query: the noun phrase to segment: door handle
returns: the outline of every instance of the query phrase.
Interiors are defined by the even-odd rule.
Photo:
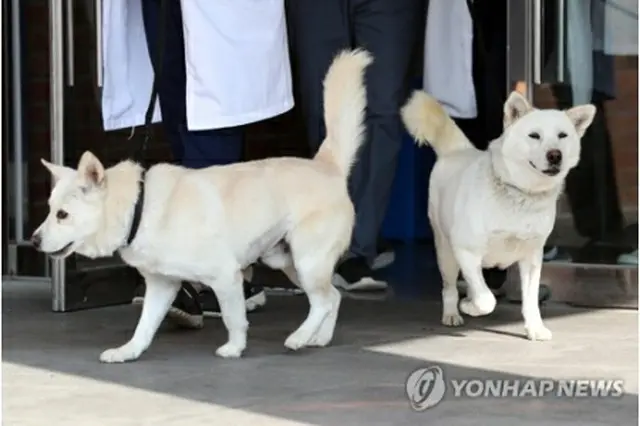
[[[542,0],[533,0],[533,73],[533,80],[534,84],[542,84],[542,9]]]
[[[563,83],[565,80],[565,0],[557,0],[557,8],[558,6],[557,14],[558,18],[557,25],[558,30],[557,39],[557,78],[558,82]]]
[[[73,87],[75,82],[74,56],[74,13],[73,9],[74,5],[73,0],[66,0],[66,17],[67,53],[67,87]]]
[[[96,32],[96,52],[97,84],[98,88],[103,86],[103,57],[102,50],[103,52],[102,39],[102,10],[103,0],[96,0],[95,10]]]
[[[24,233],[24,200],[25,196],[24,191],[23,181],[26,175],[23,168],[28,164],[24,162],[23,117],[23,105],[22,88],[23,84],[22,73],[22,65],[19,58],[22,56],[22,40],[20,8],[20,0],[12,0],[11,5],[11,47],[7,50],[13,55],[14,59],[11,63],[12,67],[11,74],[11,97],[12,107],[14,108],[12,132],[13,142],[13,159],[14,211],[14,217],[15,239],[18,244],[25,242]]]
[[[54,164],[64,164],[64,159],[64,57],[64,37],[63,4],[61,0],[49,0],[49,4],[50,68],[50,138],[51,160]],[[52,310],[57,311],[64,311],[66,306],[65,293],[65,261],[58,259],[52,261]]]

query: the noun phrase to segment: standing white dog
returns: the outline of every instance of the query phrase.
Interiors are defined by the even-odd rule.
[[[553,334],[543,325],[538,304],[543,247],[554,226],[557,200],[568,172],[578,164],[580,153],[580,139],[592,121],[596,111],[593,105],[577,106],[566,111],[534,109],[522,95],[513,91],[504,106],[504,133],[491,143],[487,151],[477,150],[436,100],[423,92],[415,92],[401,112],[405,126],[420,145],[431,144],[438,157],[430,178],[429,193],[429,217],[434,233],[439,268],[443,281],[443,308],[442,323],[450,327],[464,324],[458,309],[457,277],[460,269],[468,285],[468,296],[460,302],[460,311],[471,316],[487,315],[495,309],[496,299],[484,281],[481,268],[488,267],[506,268],[515,263],[519,265],[522,293],[522,309],[527,337],[532,340],[549,340]]]
[[[309,314],[301,326],[286,339],[285,346],[293,350],[306,346],[326,346],[333,337],[341,296],[331,283],[335,263],[348,247],[354,222],[354,209],[347,192],[347,179],[364,134],[363,122],[366,105],[366,90],[363,82],[365,69],[373,60],[366,51],[356,50],[339,53],[325,77],[324,107],[327,136],[314,159],[276,158],[197,170],[166,164],[155,165],[144,174],[141,166],[131,161],[124,161],[106,170],[96,157],[88,151],[83,155],[76,170],[42,161],[56,180],[49,201],[50,213],[31,238],[37,249],[56,257],[65,257],[74,252],[93,258],[119,253],[124,261],[139,270],[146,283],[146,292],[141,317],[131,340],[122,346],[102,352],[99,360],[109,363],[135,360],[149,347],[183,280],[202,282],[213,289],[220,303],[222,319],[228,331],[228,342],[216,350],[217,355],[227,358],[240,357],[246,346],[247,322],[242,288],[243,270],[259,259],[272,268],[281,269],[306,292],[310,303]]]

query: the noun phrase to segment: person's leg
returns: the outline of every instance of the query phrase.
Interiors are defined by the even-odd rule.
[[[326,132],[323,115],[323,82],[326,73],[335,55],[343,49],[350,48],[352,44],[351,40],[348,10],[348,0],[287,0],[286,5],[289,34],[289,41],[292,51],[292,68],[295,80],[296,92],[297,97],[296,102],[301,111],[305,126],[307,140],[312,156],[316,153],[325,136]]]
[[[507,13],[507,2],[503,0],[477,0],[472,3],[474,32],[473,45],[473,76],[478,113],[476,119],[455,119],[457,124],[476,148],[482,150],[486,150],[491,141],[499,137],[503,132],[503,105],[507,98],[507,92],[505,83],[507,79],[506,67],[507,61],[506,51],[507,35],[506,19]],[[502,295],[507,276],[507,270],[498,268],[486,268],[482,270],[485,282],[495,295]],[[544,299],[548,298],[546,286],[541,286],[545,291]],[[520,85],[519,90],[525,90],[526,86]]]
[[[296,102],[301,110],[301,114],[304,121],[307,140],[312,157],[316,153],[326,134],[326,130],[323,115],[323,81],[327,71],[335,55],[341,50],[353,47],[353,37],[351,33],[351,26],[348,0],[328,0],[321,2],[314,0],[290,0],[286,2],[289,34],[289,41],[292,51],[292,69],[296,84]]]
[[[183,28],[180,0],[167,0],[167,9],[164,23],[160,23],[160,0],[142,0],[144,22],[150,56],[157,71],[158,45],[160,26],[162,24],[165,34],[162,71],[158,84],[159,101],[163,117],[163,126],[171,144],[173,153],[177,161],[186,167],[197,168],[234,163],[242,160],[243,139],[244,133],[242,127],[201,131],[189,131],[187,127],[186,104],[186,79]]]
[[[182,23],[179,0],[167,0],[167,8],[164,26],[165,35],[162,70],[158,88],[159,102],[163,118],[162,125],[170,144],[175,161],[180,163],[183,156],[183,142],[179,130],[184,126],[186,118],[186,83],[184,49],[181,35],[182,29]],[[158,70],[158,41],[160,33],[160,0],[142,0],[142,6],[143,18],[149,53],[154,69]]]
[[[244,143],[244,127],[240,126],[238,127],[217,129],[202,131],[188,131],[185,127],[181,129],[180,133],[182,137],[184,149],[184,155],[181,162],[183,166],[196,169],[200,168],[204,168],[216,165],[224,165],[239,162],[242,160],[243,147]]]
[[[167,11],[164,24],[160,22],[160,0],[142,0],[143,16],[150,56],[156,70],[157,52],[159,32],[162,26],[165,36],[162,68],[158,85],[158,94],[163,117],[163,126],[171,144],[174,155],[180,164],[192,168],[200,168],[218,164],[227,164],[240,161],[242,157],[243,141],[243,129],[239,127],[235,128],[193,132],[187,130],[186,103],[186,79],[182,17],[180,5],[180,0],[167,0]],[[209,288],[197,283],[184,283],[169,312],[169,317],[181,325],[199,329],[203,324],[202,316],[220,316],[219,306],[216,298]],[[266,299],[262,287],[253,287],[245,281],[245,294],[248,310],[253,310],[265,304]],[[133,302],[142,302],[143,296],[137,296]]]
[[[507,5],[505,0],[495,1],[482,0],[473,2],[474,31],[473,48],[473,77],[478,110],[478,117],[472,120],[456,120],[459,126],[475,147],[481,150],[486,150],[490,142],[502,135],[503,125],[503,105],[507,97],[505,86],[507,76],[506,71],[507,58],[506,53],[506,25]],[[494,293],[499,294],[507,276],[507,271],[499,268],[487,268],[482,271],[486,284]]]
[[[154,69],[158,70],[158,40],[161,30],[165,35],[162,70],[158,82],[158,96],[163,118],[163,128],[170,143],[175,162],[181,163],[184,152],[182,138],[180,132],[186,121],[185,91],[186,79],[184,67],[184,52],[182,40],[182,24],[179,0],[167,0],[165,22],[160,22],[160,0],[142,0],[142,6],[143,18],[149,53]],[[199,328],[203,326],[203,316],[202,307],[198,300],[198,293],[194,287],[187,283],[183,283],[167,315],[172,321],[181,326],[189,328]],[[132,302],[136,304],[143,304],[146,288],[140,288]]]
[[[286,0],[289,44],[292,50],[292,68],[296,84],[296,103],[300,107],[305,126],[307,141],[313,156],[324,139],[326,132],[323,116],[323,79],[336,53],[343,49],[354,47],[350,21],[348,0],[328,0],[321,2],[314,0]],[[394,261],[394,253],[385,247],[379,246],[373,264],[374,269],[385,267]]]
[[[366,140],[360,151],[350,178],[350,190],[356,211],[356,220],[349,257],[337,267],[337,282],[350,289],[386,288],[386,283],[373,280],[371,266],[377,255],[378,236],[386,211],[402,141],[403,127],[398,112],[408,96],[412,56],[417,46],[421,20],[425,17],[424,2],[420,0],[355,0],[350,3],[350,16],[355,38],[355,45],[370,51],[375,59],[366,74],[368,105],[366,124]]]

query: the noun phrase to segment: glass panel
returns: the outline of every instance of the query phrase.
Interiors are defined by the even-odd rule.
[[[11,53],[10,49],[11,39],[11,28],[9,2],[3,2],[2,7],[2,37],[2,109],[4,112],[2,118],[2,154],[5,159],[2,163],[2,188],[3,194],[10,194],[11,189],[10,174],[9,168],[14,163],[11,159],[11,154],[12,150],[10,137],[12,130],[11,124],[13,116],[13,112],[11,108],[11,85],[10,81],[11,75]],[[3,253],[2,272],[4,275],[15,269],[15,265],[9,265],[9,241],[15,233],[12,228],[13,223],[12,216],[12,207],[9,202],[2,203],[2,215],[3,219],[2,228],[2,249]]]
[[[561,198],[555,230],[550,239],[547,255],[549,261],[570,261],[574,263],[621,264],[637,264],[638,176],[637,152],[638,146],[638,0],[554,0],[544,2],[541,27],[544,35],[542,59],[543,83],[532,86],[534,103],[539,107],[566,109],[579,104],[592,103],[597,107],[597,115],[583,139],[580,164],[568,176],[565,192]]]

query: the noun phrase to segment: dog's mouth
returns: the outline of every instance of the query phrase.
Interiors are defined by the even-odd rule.
[[[552,166],[544,170],[540,170],[532,161],[529,161],[530,166],[533,168],[537,171],[547,176],[548,176],[552,177],[557,175],[561,172],[560,168],[556,166]]]
[[[56,251],[48,253],[49,256],[56,258],[64,258],[71,254],[72,250],[73,242],[71,242],[66,245],[60,249]]]

